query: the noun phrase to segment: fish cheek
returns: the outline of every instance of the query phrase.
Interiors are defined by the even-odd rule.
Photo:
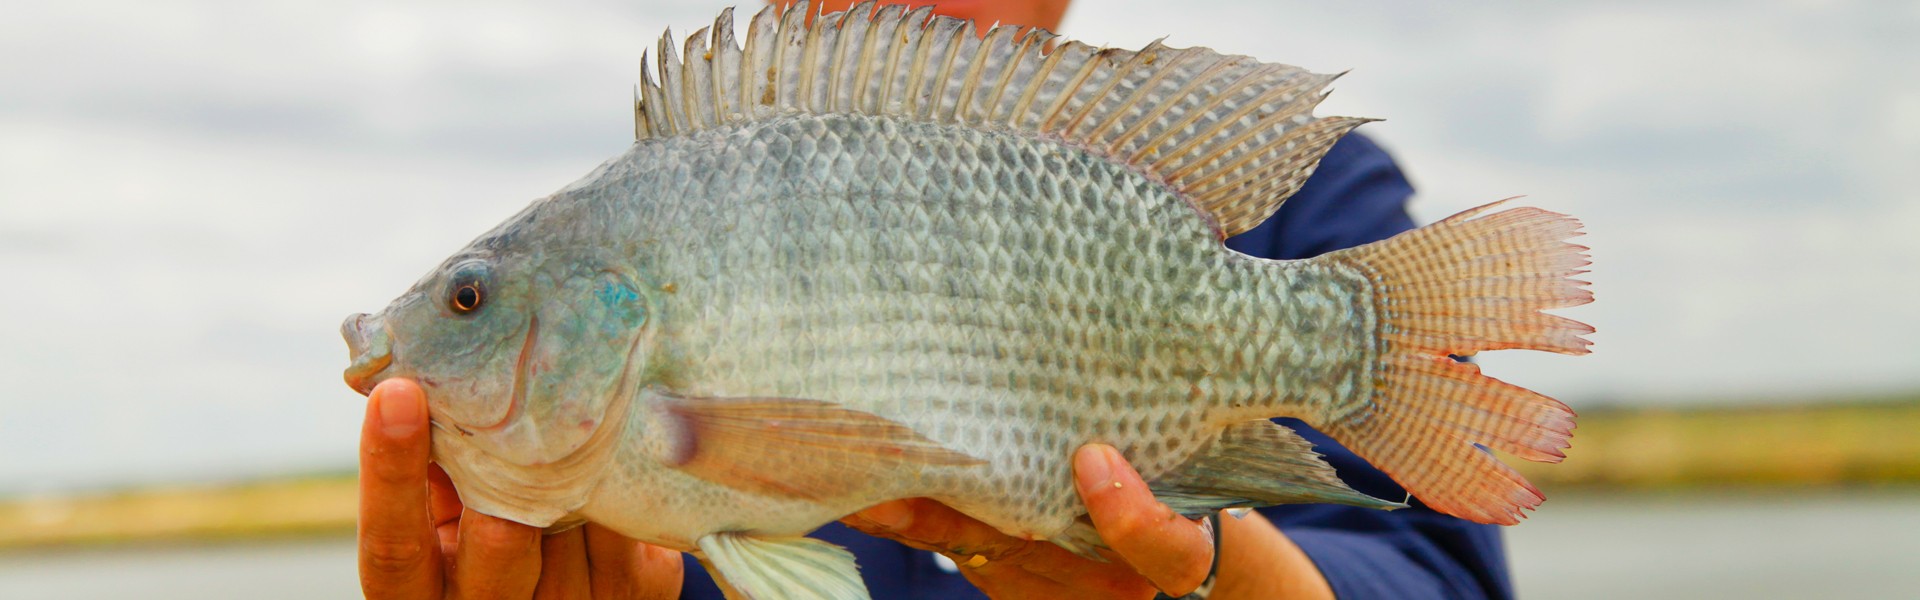
[[[629,279],[613,272],[593,272],[554,282],[554,293],[534,312],[539,324],[526,371],[524,418],[509,427],[509,440],[501,450],[501,456],[520,464],[546,464],[566,457],[581,449],[604,423],[610,404],[626,399],[636,387],[632,379],[641,362],[641,347],[648,319],[647,301]]]
[[[425,301],[408,307],[400,316],[401,325],[396,330],[396,366],[404,365],[403,376],[413,377],[426,389],[430,407],[436,420],[470,431],[498,427],[510,415],[515,368],[529,320],[508,302],[502,301],[471,315],[452,315]]]

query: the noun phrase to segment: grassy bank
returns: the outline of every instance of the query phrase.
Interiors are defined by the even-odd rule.
[[[64,545],[87,545],[176,540],[213,540],[229,538],[306,535],[351,532],[355,522],[357,482],[351,475],[218,486],[158,488],[79,496],[15,498],[0,504],[0,549]]]
[[[1833,405],[1768,408],[1710,408],[1679,410],[1597,410],[1584,412],[1565,463],[1548,465],[1510,461],[1551,495],[1588,489],[1632,490],[1738,487],[1785,489],[1828,486],[1920,483],[1920,399]],[[0,499],[0,549],[246,537],[340,534],[353,530],[356,481],[347,475],[257,482],[225,486],[157,488],[77,496]]]
[[[1755,408],[1711,408],[1676,410],[1587,411],[1581,415],[1566,462],[1550,465],[1509,461],[1547,490],[1592,487],[1645,489],[1708,486],[1811,486],[1913,483],[1920,479],[1920,399],[1834,405]]]

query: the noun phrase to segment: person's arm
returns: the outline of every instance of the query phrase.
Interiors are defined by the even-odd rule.
[[[1336,596],[1345,600],[1451,598],[1508,598],[1512,595],[1498,526],[1476,524],[1436,512],[1413,500],[1411,508],[1388,512],[1346,506],[1310,505],[1272,507],[1259,511],[1312,561]],[[1299,259],[1380,240],[1415,227],[1405,208],[1413,188],[1386,152],[1362,135],[1350,135],[1334,146],[1313,176],[1267,223],[1227,241],[1229,247],[1244,253],[1267,258]],[[1331,439],[1294,420],[1280,420],[1310,440],[1352,487],[1376,497],[1391,499],[1407,498],[1403,488]],[[1222,554],[1223,567],[1232,546]]]
[[[360,494],[358,538],[359,571],[364,595],[368,599],[521,598],[583,599],[670,598],[678,596],[682,577],[679,553],[640,543],[593,524],[545,537],[538,528],[465,510],[445,473],[430,463],[430,429],[425,397],[418,385],[401,378],[382,382],[369,396],[360,449]]]

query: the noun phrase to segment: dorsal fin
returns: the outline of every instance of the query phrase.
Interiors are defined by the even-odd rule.
[[[1315,118],[1310,112],[1327,95],[1321,90],[1336,77],[1199,48],[1168,48],[1157,41],[1138,51],[1097,48],[1031,28],[999,27],[977,37],[970,21],[931,15],[925,6],[913,10],[864,2],[849,11],[806,18],[807,4],[801,1],[783,15],[770,6],[757,13],[746,30],[744,49],[735,41],[731,8],[712,25],[689,37],[677,57],[670,30],[659,43],[657,82],[643,61],[634,121],[637,139],[669,137],[708,128],[795,114],[868,114],[1049,138],[1109,158],[1163,184],[1211,218],[1224,238],[1249,230],[1268,217],[1301,186],[1335,140],[1369,119],[1343,117]]]

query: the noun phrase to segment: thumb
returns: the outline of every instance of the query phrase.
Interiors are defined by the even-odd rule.
[[[393,598],[438,597],[442,588],[440,548],[428,513],[427,478],[430,443],[424,395],[414,382],[397,379],[384,382],[372,391],[363,428],[360,451],[359,504],[359,568],[364,594],[369,598]]]
[[[1079,449],[1073,458],[1076,485],[1095,527],[1105,542],[1133,568],[1169,595],[1179,596],[1190,592],[1204,582],[1212,563],[1212,537],[1201,523],[1181,517],[1164,504],[1157,501],[1139,475],[1115,448],[1102,444],[1090,444]]]

